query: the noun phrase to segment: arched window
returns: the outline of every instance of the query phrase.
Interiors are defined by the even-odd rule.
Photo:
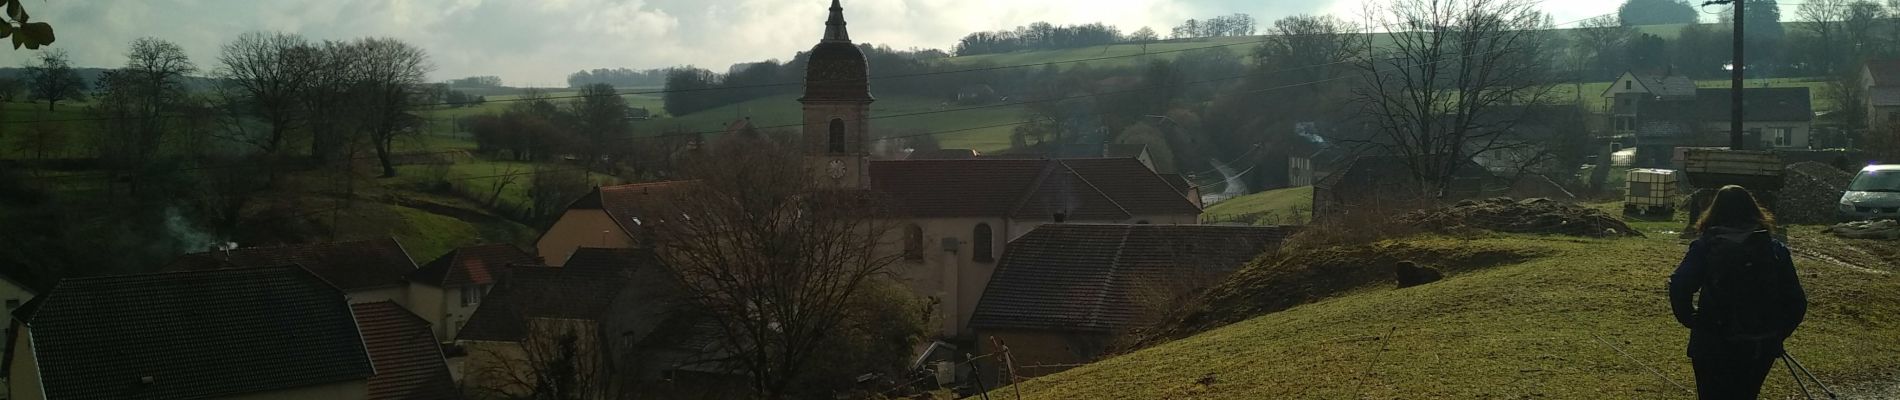
[[[990,262],[994,260],[992,252],[992,234],[991,227],[986,223],[978,223],[973,230],[972,246],[973,260],[981,262]]]
[[[836,154],[846,152],[845,136],[845,124],[843,120],[835,118],[830,121],[827,145],[828,147],[828,152]]]
[[[923,249],[923,233],[921,227],[912,223],[906,227],[904,239],[904,257],[911,260],[920,260],[924,258]]]

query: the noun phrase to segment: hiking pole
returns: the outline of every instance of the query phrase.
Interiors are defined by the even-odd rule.
[[[1806,387],[1804,383],[1796,372],[1796,368],[1794,366],[1789,360],[1784,353],[1782,360],[1787,368],[1790,372],[1791,377],[1798,386],[1803,397],[1810,400],[1813,400],[1813,397]]]
[[[1813,380],[1822,391],[1826,394],[1829,399],[1838,400],[1838,395],[1829,388],[1796,358],[1791,353],[1784,351],[1784,356],[1786,360],[1790,362],[1811,380]]]

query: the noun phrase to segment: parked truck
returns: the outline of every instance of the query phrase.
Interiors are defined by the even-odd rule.
[[[1764,207],[1773,208],[1777,191],[1782,187],[1784,166],[1776,153],[1771,151],[1730,150],[1724,149],[1693,148],[1684,150],[1684,171],[1686,180],[1694,191],[1690,198],[1689,211],[1689,226],[1684,231],[1685,235],[1694,234],[1694,225],[1712,198],[1715,191],[1726,185],[1739,185],[1752,191]]]

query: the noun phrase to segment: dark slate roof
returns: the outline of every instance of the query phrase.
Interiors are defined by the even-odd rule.
[[[470,317],[458,335],[459,340],[488,341],[518,341],[526,335],[525,328],[528,318],[596,320],[609,311],[615,298],[629,286],[631,272],[651,268],[663,268],[649,249],[609,249],[584,247],[577,250],[563,267],[531,266],[512,266],[506,276],[483,298],[483,304]]]
[[[939,160],[962,159],[971,159],[980,157],[980,153],[972,149],[939,149],[937,150],[916,151],[909,154],[906,158],[908,160]]]
[[[331,284],[346,291],[400,286],[408,275],[416,270],[416,265],[398,242],[391,238],[346,242],[330,242],[243,248],[227,251],[216,251],[182,255],[165,270],[179,271],[295,265],[300,265]]]
[[[305,270],[294,266],[128,275],[63,280],[53,291],[37,299],[33,311],[16,315],[32,332],[35,353],[47,399],[91,398],[158,399],[217,397],[366,379],[374,372],[344,293]],[[150,384],[141,383],[142,377],[152,377]]]
[[[1106,332],[1141,324],[1143,298],[1157,290],[1208,284],[1246,264],[1260,254],[1274,248],[1295,231],[1295,227],[1251,227],[1196,225],[1047,224],[1036,228],[1008,246],[970,320],[972,329],[1024,329],[1090,332]]]
[[[1900,106],[1900,86],[1894,86],[1890,87],[1873,87],[1867,94],[1874,106]]]
[[[1696,95],[1697,89],[1695,82],[1684,75],[1640,74],[1634,74],[1644,86],[1650,89],[1652,95],[1667,97],[1691,97]]]
[[[1809,90],[1805,87],[1785,87],[1783,88],[1746,88],[1744,94],[1744,120],[1750,122],[1808,121],[1814,119]],[[1732,108],[1731,89],[1723,88],[1706,88],[1697,90],[1697,103],[1700,109],[1700,115],[1704,121],[1726,121],[1730,119]]]
[[[1114,158],[1136,158],[1146,152],[1147,146],[1143,144],[1043,144],[1016,151],[979,156],[986,158],[1033,159],[1051,158],[1062,159]]]
[[[1192,184],[1187,181],[1186,178],[1179,174],[1158,174],[1160,177],[1178,192],[1185,196],[1193,189]]]
[[[1866,66],[1873,82],[1867,82],[1875,86],[1900,86],[1900,59],[1885,59],[1881,60],[1871,60],[1867,62]]]
[[[468,285],[491,284],[502,269],[511,264],[528,264],[537,263],[536,258],[512,244],[486,244],[455,249],[419,268],[408,276],[409,281],[443,287],[454,287]]]
[[[368,400],[445,400],[458,398],[458,393],[438,344],[435,340],[429,323],[392,301],[356,304],[352,306],[358,326],[376,372],[368,381]]]
[[[1163,178],[1133,158],[1060,159],[1002,159],[980,158],[968,160],[928,160],[872,161],[871,168],[872,188],[898,202],[900,212],[913,217],[985,217],[1048,218],[1058,211],[1075,218],[1123,219],[1130,216],[1196,214],[1201,211]]]

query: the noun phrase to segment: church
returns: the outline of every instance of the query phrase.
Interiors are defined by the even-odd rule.
[[[841,4],[833,0],[822,39],[810,51],[801,105],[803,119],[799,144],[811,166],[838,188],[872,190],[897,201],[900,222],[887,254],[903,254],[891,269],[919,295],[932,300],[939,335],[952,338],[970,336],[968,322],[1008,243],[1041,225],[1055,223],[1142,224],[1196,224],[1201,210],[1185,182],[1168,179],[1134,157],[1012,159],[872,160],[870,126],[872,120],[869,69],[865,55],[850,38]],[[647,204],[670,183],[644,183],[599,188],[572,205],[536,244],[541,257],[556,265],[579,247],[638,247],[638,219]]]

